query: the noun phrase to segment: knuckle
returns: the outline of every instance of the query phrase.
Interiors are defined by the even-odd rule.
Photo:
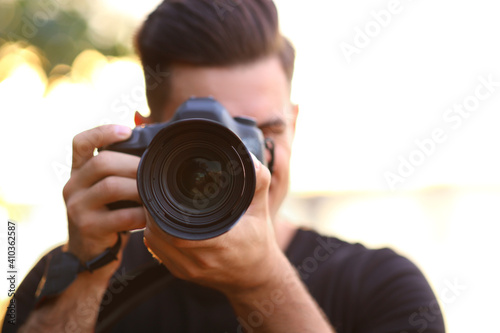
[[[79,216],[80,214],[80,206],[78,200],[73,199],[75,198],[71,198],[67,200],[66,204],[66,208],[68,216],[72,219]]]
[[[83,140],[85,136],[85,132],[82,132],[78,134],[73,137],[73,139],[72,143],[73,147],[74,147],[79,144],[79,142],[83,141]]]
[[[268,169],[263,167],[256,175],[257,181],[256,191],[261,190],[267,189],[270,185],[271,181],[271,178],[270,173]]]
[[[107,177],[103,179],[96,184],[97,190],[98,191],[102,193],[106,193],[109,194],[112,190],[114,186],[113,181],[111,178],[112,177]]]
[[[70,229],[76,232],[80,235],[91,235],[95,233],[96,227],[102,223],[98,223],[98,217],[90,212],[86,212],[81,210],[77,208],[75,213],[71,216],[68,210],[70,225]]]
[[[91,144],[91,142],[86,139],[82,138],[78,139],[75,138],[73,142],[73,157],[76,158],[79,156],[88,154],[96,148]]]
[[[68,202],[73,193],[73,191],[72,186],[70,181],[68,181],[64,186],[62,190],[63,198],[65,202]]]
[[[114,198],[119,192],[120,186],[120,180],[115,177],[111,176],[105,178],[96,184],[98,192],[104,193]]]
[[[89,137],[89,141],[93,147],[98,147],[103,140],[105,132],[103,127],[98,127],[92,130],[91,131]]]
[[[100,126],[80,133],[76,135],[73,139],[73,149],[78,153],[87,152],[94,149],[98,147],[103,140],[106,134],[106,126]]]
[[[89,131],[85,131],[76,135],[73,139],[73,147],[75,150],[79,149],[83,146],[84,146],[88,145],[89,141],[88,139],[89,135]]]
[[[91,167],[94,171],[95,170],[105,171],[109,169],[111,160],[110,159],[108,154],[103,153],[99,153],[98,155],[90,159]]]

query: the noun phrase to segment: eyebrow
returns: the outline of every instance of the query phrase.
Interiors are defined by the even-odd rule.
[[[262,128],[277,127],[286,126],[286,125],[285,121],[281,118],[280,117],[276,117],[272,119],[267,121],[257,125],[259,126],[257,127]]]

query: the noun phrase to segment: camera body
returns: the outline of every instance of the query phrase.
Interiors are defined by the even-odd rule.
[[[267,166],[265,155],[266,146],[263,134],[258,128],[254,119],[246,117],[232,117],[222,105],[210,96],[203,98],[190,98],[179,107],[171,120],[165,123],[138,126],[132,132],[131,137],[127,140],[107,146],[101,149],[127,153],[141,157],[137,175],[137,186],[143,204],[160,228],[164,231],[176,237],[192,240],[197,240],[215,237],[229,230],[243,215],[253,199],[256,181],[254,164],[251,153]],[[124,208],[131,205],[126,203],[114,207]]]
[[[232,118],[225,108],[217,101],[213,97],[196,98],[192,97],[186,101],[178,108],[170,121],[163,123],[144,125],[134,128],[129,139],[108,146],[102,149],[115,151],[135,155],[141,157],[149,145],[157,134],[174,123],[179,121],[191,119],[197,119],[203,121],[211,121],[219,123],[236,134],[241,140],[249,151],[258,158],[260,162],[267,166],[267,162],[265,158],[265,148],[264,139],[262,133],[258,128],[254,119],[249,117],[236,117]]]

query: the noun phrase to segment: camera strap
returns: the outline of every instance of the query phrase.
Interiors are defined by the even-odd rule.
[[[271,176],[273,172],[274,162],[274,153],[275,145],[273,140],[271,139],[273,138],[265,138],[265,145],[266,149],[270,152],[271,158],[269,162],[268,163],[268,169],[270,170]]]
[[[40,307],[46,301],[59,295],[75,280],[78,274],[84,271],[90,271],[91,273],[95,270],[104,266],[117,259],[117,255],[120,249],[122,241],[120,233],[118,233],[118,237],[116,242],[112,247],[108,247],[104,252],[87,262],[81,262],[73,253],[58,251],[54,252],[48,260],[45,276],[41,283],[40,293],[37,295],[36,307]]]

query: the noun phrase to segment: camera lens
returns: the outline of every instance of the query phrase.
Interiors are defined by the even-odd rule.
[[[162,191],[164,196],[173,204],[172,208],[181,213],[199,216],[214,212],[226,205],[228,200],[228,194],[231,192],[233,183],[232,178],[224,166],[230,165],[230,157],[217,147],[197,140],[194,140],[174,149],[164,161],[161,176]]]
[[[199,195],[214,187],[212,184],[217,184],[221,174],[221,163],[218,161],[210,161],[204,158],[198,157],[184,161],[180,168],[177,181],[182,194],[193,200]]]
[[[227,192],[230,180],[229,176],[225,170],[223,170],[224,158],[212,160],[200,156],[187,159],[180,164],[176,179],[177,187],[182,195],[193,203],[206,197],[210,202],[206,205],[213,206],[217,203],[222,203],[223,194]]]
[[[172,123],[156,135],[141,159],[138,174],[138,189],[144,204],[156,222],[164,231],[177,237],[194,240],[215,237],[229,230],[245,212],[252,200],[255,188],[255,173],[252,157],[238,136],[221,124],[206,119],[188,119]]]

